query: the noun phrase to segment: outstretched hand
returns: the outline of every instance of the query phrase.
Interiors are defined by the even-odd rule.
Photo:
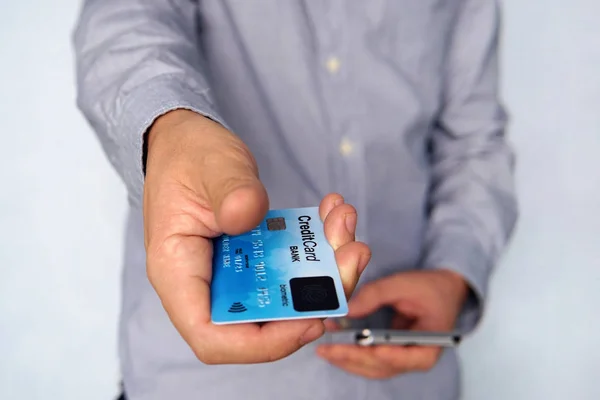
[[[243,142],[235,135],[217,123],[190,111],[178,110],[167,114],[157,120],[147,136],[148,151],[144,200],[144,223],[147,260],[147,274],[173,324],[194,352],[199,360],[207,364],[256,363],[278,360],[296,351],[304,345],[317,339],[324,333],[324,323],[319,319],[269,322],[264,324],[212,325],[210,315],[210,286],[212,271],[212,244],[211,239],[224,233],[232,235],[246,232],[257,226],[269,210],[268,194],[260,181],[255,160]],[[322,200],[319,209],[327,239],[333,248],[346,295],[350,296],[370,258],[370,250],[365,244],[355,241],[357,211],[338,194],[329,194]]]

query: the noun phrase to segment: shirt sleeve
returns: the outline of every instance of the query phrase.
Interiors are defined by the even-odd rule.
[[[145,133],[157,117],[169,111],[182,108],[195,111],[225,125],[216,111],[211,97],[198,42],[198,17],[197,2],[185,0],[85,0],[73,36],[77,77],[77,105],[96,133],[109,160],[127,186],[130,201],[134,206],[141,207],[144,177],[143,154],[143,139]]]
[[[458,329],[467,334],[476,327],[482,315],[490,276],[510,237],[517,219],[518,209],[513,186],[513,153],[505,138],[506,114],[498,99],[498,42],[500,19],[499,7],[495,0],[464,0],[451,36],[446,69],[444,102],[431,143],[432,174],[433,178],[430,194],[429,219],[425,242],[423,268],[428,269],[446,268],[461,274],[470,285],[471,293],[458,322]]]

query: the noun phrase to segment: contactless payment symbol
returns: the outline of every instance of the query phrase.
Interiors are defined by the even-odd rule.
[[[247,311],[247,308],[240,302],[236,302],[232,304],[228,310],[228,312],[233,313],[241,313]]]

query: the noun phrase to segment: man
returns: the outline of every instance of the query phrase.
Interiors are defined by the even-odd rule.
[[[348,295],[371,257],[350,305],[350,317],[364,317],[387,305],[395,310],[394,326],[406,329],[471,331],[480,319],[489,276],[505,246],[516,219],[511,152],[504,139],[505,117],[497,95],[498,6],[494,0],[375,0],[363,1],[201,0],[87,0],[75,33],[79,106],[99,136],[108,157],[128,187],[131,210],[128,222],[120,335],[120,352],[126,397],[133,400],[168,399],[458,399],[459,375],[455,351],[432,348],[355,348],[351,346],[314,344],[324,331],[324,323],[316,320],[220,327],[209,324],[210,237],[249,230],[264,216],[267,209],[319,205],[328,239],[332,243]]]

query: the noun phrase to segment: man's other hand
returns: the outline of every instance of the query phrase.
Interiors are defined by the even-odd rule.
[[[466,299],[468,286],[461,276],[448,270],[419,271],[403,272],[364,285],[351,300],[349,306],[350,310],[348,318],[362,318],[385,306],[391,306],[396,312],[391,329],[449,332],[453,330],[458,316]],[[332,364],[353,374],[373,379],[387,379],[403,373],[429,370],[435,365],[442,351],[440,347],[426,346],[403,346],[381,345],[366,347],[348,344],[329,344],[318,347],[318,354]],[[335,326],[330,327],[335,330]]]

